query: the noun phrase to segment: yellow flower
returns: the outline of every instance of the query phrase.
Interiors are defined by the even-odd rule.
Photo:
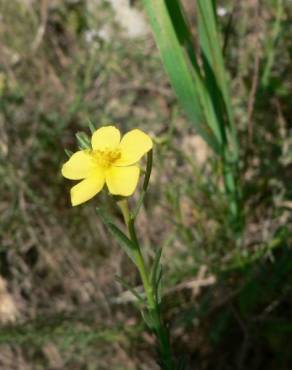
[[[115,195],[128,196],[132,195],[136,188],[138,182],[140,170],[136,164],[142,157],[145,154],[152,149],[153,144],[151,138],[146,134],[140,130],[136,129],[130,131],[121,138],[120,131],[113,126],[107,126],[99,129],[94,132],[91,139],[91,143],[92,149],[81,150],[74,153],[66,163],[62,166],[62,175],[71,180],[83,180],[71,188],[71,202],[74,207],[89,200],[102,190],[105,182],[110,193]]]

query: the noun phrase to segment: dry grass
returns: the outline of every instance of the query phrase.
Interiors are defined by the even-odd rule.
[[[136,274],[121,251],[98,220],[94,210],[96,204],[105,203],[105,196],[100,196],[92,203],[76,209],[70,208],[68,194],[69,185],[60,176],[60,165],[66,158],[63,148],[75,149],[74,133],[87,127],[88,119],[98,124],[117,122],[123,130],[137,126],[150,132],[156,139],[155,165],[148,199],[138,221],[139,234],[149,255],[155,246],[164,245],[165,284],[166,294],[165,315],[171,326],[175,353],[185,355],[190,369],[228,369],[284,369],[291,356],[281,349],[281,343],[291,337],[288,294],[291,290],[287,277],[291,271],[288,228],[290,210],[288,181],[291,164],[289,133],[291,84],[286,76],[290,75],[291,48],[286,47],[292,30],[283,27],[283,35],[275,52],[278,59],[267,91],[262,91],[253,74],[260,72],[254,66],[257,47],[261,67],[270,49],[263,37],[269,37],[275,7],[262,5],[256,15],[253,1],[243,2],[235,9],[226,54],[232,77],[236,115],[242,143],[242,168],[246,204],[247,227],[241,246],[236,246],[226,223],[227,208],[220,190],[220,180],[216,173],[216,162],[189,126],[169,86],[150,34],[141,39],[129,39],[120,31],[110,7],[104,2],[40,1],[0,1],[0,194],[1,285],[0,290],[0,319],[4,324],[0,336],[0,370],[63,369],[157,369],[153,339],[143,328],[132,304],[125,299],[123,289],[114,279],[115,274],[120,275],[133,284],[139,285]],[[280,328],[275,323],[281,317],[288,334],[271,335]],[[247,146],[249,122],[253,122],[251,145]],[[112,202],[108,206],[118,223],[120,218]],[[256,299],[256,294],[264,288],[267,294]],[[291,10],[287,9],[283,24],[288,22]],[[268,275],[274,286],[264,285]],[[220,21],[225,32],[228,18]],[[264,358],[270,354],[274,360],[269,363]],[[253,112],[246,115],[248,105]]]

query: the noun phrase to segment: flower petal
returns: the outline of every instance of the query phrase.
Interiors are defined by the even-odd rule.
[[[87,201],[93,197],[103,188],[105,180],[105,173],[102,171],[95,173],[89,177],[78,183],[78,184],[71,188],[71,200],[72,206],[76,206]]]
[[[76,152],[70,158],[63,166],[61,171],[63,176],[68,179],[74,180],[78,180],[86,178],[88,176],[94,165],[94,162],[93,162],[91,157],[87,151],[85,150],[84,150]]]
[[[106,171],[106,183],[111,194],[125,196],[129,196],[133,194],[137,186],[140,170],[138,166],[122,167],[114,167],[114,166]]]
[[[102,127],[94,132],[91,139],[92,147],[95,150],[115,149],[119,144],[120,142],[120,131],[116,128],[113,126],[104,126],[106,127]]]
[[[144,155],[150,150],[151,150],[153,146],[152,139],[146,134],[143,131],[136,129],[129,131],[126,135],[124,135],[119,146],[121,153],[121,158],[115,162],[115,165],[120,166],[127,166],[138,162],[141,158]]]

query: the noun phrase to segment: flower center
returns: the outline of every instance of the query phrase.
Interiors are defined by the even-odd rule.
[[[99,165],[105,168],[109,168],[117,160],[121,157],[121,153],[119,149],[106,149],[104,150],[94,150],[92,151],[92,155],[94,159],[98,164]]]

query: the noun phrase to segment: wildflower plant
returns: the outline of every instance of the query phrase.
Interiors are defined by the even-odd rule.
[[[216,0],[196,0],[197,19],[198,51],[194,47],[192,31],[185,16],[181,0],[143,0],[142,3],[148,16],[155,40],[160,52],[163,64],[179,101],[197,132],[206,142],[218,160],[223,193],[224,193],[229,213],[229,224],[235,238],[239,241],[244,225],[244,219],[242,209],[242,195],[239,172],[240,156],[237,130],[235,122],[228,76],[224,63],[222,43],[218,29],[216,14]],[[127,232],[126,234],[119,228],[104,210],[98,208],[97,212],[110,231],[135,265],[139,272],[145,293],[141,294],[120,279],[121,283],[132,292],[136,298],[146,325],[154,332],[158,340],[162,367],[164,369],[173,369],[174,365],[170,349],[168,332],[161,317],[161,297],[160,293],[162,269],[160,261],[162,249],[157,249],[153,261],[146,261],[136,233],[135,222],[148,188],[152,165],[152,140],[148,135],[137,129],[129,132],[122,138],[119,131],[112,125],[95,130],[93,127],[91,140],[84,134],[76,135],[81,149],[72,155],[62,168],[62,175],[70,180],[82,180],[71,189],[71,203],[75,206],[87,201],[96,195],[106,185],[109,192],[114,198],[123,215]],[[147,153],[147,162],[142,189],[135,208],[129,211],[127,198],[133,194],[137,186],[141,171],[137,163]]]
[[[135,224],[137,216],[147,193],[152,167],[152,154],[153,142],[149,135],[138,129],[131,130],[122,137],[119,130],[113,126],[105,126],[96,130],[90,125],[92,134],[91,141],[85,133],[80,133],[76,135],[80,150],[74,153],[68,153],[69,159],[62,167],[62,175],[66,178],[72,180],[82,180],[71,188],[71,200],[72,206],[77,206],[91,199],[103,189],[106,184],[109,194],[113,196],[123,216],[127,233],[117,227],[106,211],[100,208],[95,209],[104,223],[137,268],[145,291],[141,293],[131,287],[120,277],[118,279],[121,284],[134,295],[146,325],[156,336],[158,344],[162,368],[169,370],[174,368],[170,347],[168,330],[162,319],[161,312],[161,287],[162,267],[160,261],[162,249],[158,248],[152,261],[146,261],[136,231]],[[138,162],[145,155],[147,155],[147,161],[141,193],[134,209],[130,211],[127,198],[135,192],[141,172]]]

